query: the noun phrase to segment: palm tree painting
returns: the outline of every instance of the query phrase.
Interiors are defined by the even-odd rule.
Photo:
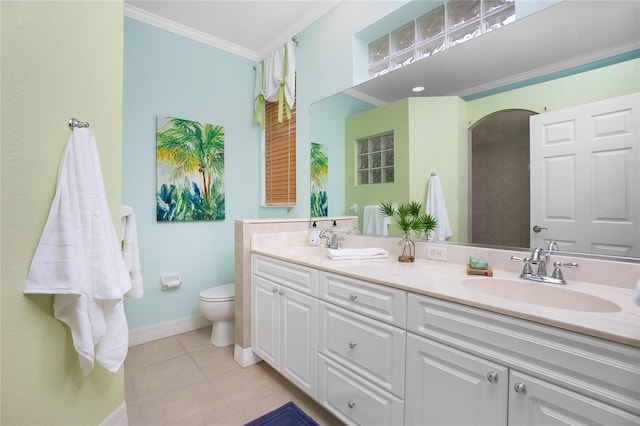
[[[328,180],[328,157],[326,148],[323,144],[311,143],[311,169],[310,173],[311,177],[311,217],[319,217],[328,216],[328,198],[326,189]]]
[[[224,169],[224,127],[217,125],[205,124],[183,119],[158,116],[156,137],[157,185],[157,221],[198,221],[225,220]]]

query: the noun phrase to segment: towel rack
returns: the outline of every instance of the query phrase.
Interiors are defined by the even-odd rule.
[[[80,121],[79,120],[75,118],[71,118],[68,122],[69,129],[73,131],[74,128],[85,128],[89,127],[89,123]]]

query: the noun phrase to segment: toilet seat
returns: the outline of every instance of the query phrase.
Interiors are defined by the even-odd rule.
[[[220,286],[213,287],[203,290],[200,294],[200,300],[202,301],[209,302],[234,301],[234,284],[227,284]]]

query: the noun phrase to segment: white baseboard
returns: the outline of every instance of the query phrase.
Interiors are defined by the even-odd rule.
[[[183,333],[206,327],[211,326],[212,322],[208,320],[201,315],[194,316],[152,325],[129,330],[129,346],[134,346],[143,343]]]
[[[110,414],[101,422],[99,426],[128,426],[128,420],[126,404],[124,401],[117,409]]]
[[[234,359],[237,363],[243,367],[247,367],[248,366],[256,363],[262,361],[260,357],[253,352],[251,348],[243,348],[238,345],[235,345],[234,352]]]

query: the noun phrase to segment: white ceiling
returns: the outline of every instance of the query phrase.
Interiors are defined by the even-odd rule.
[[[566,0],[509,25],[372,80],[362,83],[347,91],[352,95],[379,105],[410,96],[443,96],[448,95],[467,96],[559,72],[640,48],[640,1],[616,0],[601,1],[585,0]],[[263,58],[338,4],[342,0],[125,0],[125,15],[212,45],[235,54],[257,61]],[[427,90],[419,94],[410,92],[413,86],[425,86]]]
[[[260,60],[338,4],[340,0],[287,0],[283,1],[263,0],[198,0],[125,0],[125,14],[132,17],[175,32],[179,32],[253,60]]]

